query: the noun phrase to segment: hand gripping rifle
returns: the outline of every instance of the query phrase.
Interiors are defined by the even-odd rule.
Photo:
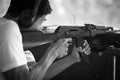
[[[87,40],[90,46],[91,50],[91,51],[96,52],[101,52],[105,51],[108,47],[112,46],[116,47],[120,47],[120,36],[119,32],[118,34],[119,30],[114,30],[113,27],[97,26],[99,25],[90,24],[86,24],[83,26],[59,26],[56,30],[54,34],[59,33],[60,36],[57,36],[57,39],[64,38],[69,38],[69,37],[73,38],[73,45],[77,47],[81,46],[82,43],[81,40]],[[83,54],[85,53],[80,53],[80,55],[84,61],[85,62],[88,64],[90,64],[91,60],[89,56],[90,55]]]

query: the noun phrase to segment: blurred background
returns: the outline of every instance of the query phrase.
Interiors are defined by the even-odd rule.
[[[43,24],[56,24],[61,25],[59,24],[71,25],[69,24],[74,25],[83,25],[85,23],[90,23],[103,25],[108,26],[112,26],[116,28],[118,27],[119,29],[120,21],[120,0],[49,0],[52,7],[53,11],[50,15],[49,14],[47,18],[48,20]]]

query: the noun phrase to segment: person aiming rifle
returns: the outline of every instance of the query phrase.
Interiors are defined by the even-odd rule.
[[[38,80],[49,79],[55,75],[56,75],[55,72],[59,73],[60,72],[71,65],[75,63],[80,61],[80,58],[78,52],[81,52],[80,47],[78,48],[74,47],[74,48],[71,55],[68,56],[62,60],[58,62],[52,63],[54,62],[56,58],[61,58],[67,55],[68,48],[69,44],[72,40],[73,39],[69,38],[60,39],[52,43],[51,44],[49,48],[48,48],[44,54],[44,56],[35,64],[29,67],[27,63],[28,63],[27,58],[28,56],[25,55],[30,52],[26,52],[26,54],[25,54],[23,47],[24,44],[22,42],[22,37],[18,24],[13,20],[9,19],[3,16],[7,15],[6,14],[10,5],[11,0],[0,0],[0,38],[1,36],[0,41],[0,76],[1,80]],[[39,21],[39,19],[38,17],[34,24],[31,25],[37,25],[37,20]],[[58,66],[59,62],[62,66],[60,67]],[[51,77],[50,73],[51,73],[54,72],[54,73]],[[88,44],[85,44],[85,46],[89,47]],[[66,64],[62,62],[67,61],[67,64]],[[43,2],[48,0],[42,0]],[[89,52],[89,49],[86,50]],[[61,71],[58,70],[61,68]],[[39,26],[41,24],[40,22]],[[31,58],[30,56],[29,58]],[[64,65],[64,69],[63,67]]]

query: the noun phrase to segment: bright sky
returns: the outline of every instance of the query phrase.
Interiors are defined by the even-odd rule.
[[[59,25],[63,24],[68,25],[83,25],[85,23],[91,23],[103,25],[108,26],[112,26],[119,27],[120,23],[120,0],[49,0],[51,4],[53,11],[47,18],[48,18],[47,22],[43,23],[49,25],[54,25],[58,24]]]

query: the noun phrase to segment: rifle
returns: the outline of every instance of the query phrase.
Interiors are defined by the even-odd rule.
[[[56,39],[65,38],[69,38],[69,37],[73,38],[73,46],[79,47],[80,45],[81,47],[82,42],[81,44],[81,40],[87,40],[90,46],[91,50],[91,51],[96,52],[101,52],[105,51],[108,47],[113,46],[116,48],[120,47],[120,37],[119,30],[114,30],[113,27],[108,27],[102,26],[91,24],[86,24],[83,26],[60,26],[55,30],[54,34],[60,33],[59,34],[61,35],[56,37],[58,38]],[[84,61],[85,63],[90,64],[91,60],[89,56],[84,54],[85,53],[80,53],[80,55]]]

